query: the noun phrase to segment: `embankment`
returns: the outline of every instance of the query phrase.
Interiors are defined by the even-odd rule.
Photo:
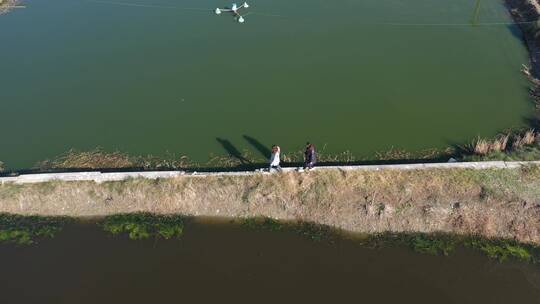
[[[538,52],[540,45],[540,35],[537,35],[539,29],[537,23],[534,22],[540,18],[540,5],[537,0],[506,0],[506,3],[514,20],[520,27],[523,33],[525,41],[530,53],[531,65],[532,71],[534,78],[538,78],[540,74],[540,53]]]
[[[18,0],[0,0],[0,15],[9,11],[14,7],[16,7],[19,2]]]
[[[530,61],[530,68],[523,70],[530,78],[534,85],[534,86],[531,90],[531,94],[535,101],[537,110],[536,117],[530,122],[534,128],[538,128],[540,125],[540,63],[540,4],[538,0],[505,0],[511,14],[514,20],[519,26],[522,32],[527,47],[529,51]]]
[[[281,174],[243,173],[194,175],[177,172],[166,178],[131,178],[113,181],[112,175],[97,184],[91,176],[89,181],[55,181],[41,182],[35,179],[28,183],[20,184],[5,180],[0,186],[0,212],[27,215],[55,215],[86,217],[136,212],[150,212],[158,214],[179,214],[193,216],[212,216],[242,218],[263,216],[283,220],[298,220],[312,222],[360,233],[401,232],[447,233],[479,235],[490,238],[502,238],[540,245],[540,166],[504,163],[492,167],[484,165],[474,168],[458,168],[464,164],[434,166],[366,168],[329,168],[306,172],[289,171]]]

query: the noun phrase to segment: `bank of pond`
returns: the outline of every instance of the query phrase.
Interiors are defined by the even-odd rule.
[[[459,248],[465,248],[481,252],[488,257],[503,262],[509,260],[518,260],[536,264],[540,262],[540,245],[527,244],[505,239],[489,239],[484,237],[469,235],[456,235],[445,233],[391,232],[367,235],[350,233],[327,226],[309,222],[297,221],[281,221],[265,217],[239,218],[234,219],[218,218],[198,218],[179,215],[159,215],[147,213],[131,213],[88,219],[79,219],[67,217],[27,216],[8,214],[0,214],[0,242],[21,246],[34,246],[58,235],[65,229],[69,229],[75,226],[96,225],[111,235],[136,241],[149,239],[158,240],[180,240],[186,232],[189,233],[189,226],[195,224],[225,224],[239,227],[245,230],[281,233],[294,233],[307,239],[319,242],[333,243],[340,239],[347,239],[352,240],[360,246],[374,249],[386,247],[400,247],[409,248],[418,253],[449,256]]]

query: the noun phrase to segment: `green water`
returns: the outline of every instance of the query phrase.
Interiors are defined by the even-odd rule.
[[[491,136],[504,129],[522,126],[533,110],[527,94],[528,83],[520,72],[521,64],[527,63],[527,53],[516,27],[506,25],[472,26],[476,0],[420,0],[252,1],[244,24],[239,24],[228,14],[214,15],[214,8],[229,5],[229,1],[205,0],[140,0],[117,3],[79,0],[28,1],[26,8],[0,16],[0,159],[13,168],[30,167],[37,161],[56,155],[70,148],[89,149],[100,146],[108,150],[119,150],[135,154],[184,153],[197,160],[207,160],[211,154],[227,154],[222,143],[226,143],[238,150],[250,149],[258,157],[257,151],[243,136],[250,136],[263,145],[280,144],[285,153],[300,150],[308,139],[329,152],[350,151],[361,157],[372,157],[376,151],[398,148],[417,150],[465,142],[476,136]],[[511,22],[501,0],[482,0],[478,17],[480,23]]]

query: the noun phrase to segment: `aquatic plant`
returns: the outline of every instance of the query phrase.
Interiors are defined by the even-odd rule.
[[[369,235],[362,243],[367,246],[371,247],[398,246],[405,246],[410,248],[416,252],[433,255],[443,255],[447,256],[455,250],[458,241],[453,237],[449,235],[443,234],[410,233],[393,233],[389,232],[385,233]]]
[[[478,236],[466,236],[441,233],[430,234],[420,233],[383,233],[381,234],[368,235],[366,239],[361,242],[365,246],[377,248],[388,246],[406,246],[419,253],[434,255],[443,255],[447,256],[454,252],[457,247],[464,247],[482,252],[489,258],[496,259],[502,262],[511,258],[522,261],[535,263],[540,261],[540,247],[532,245],[520,243],[512,240],[483,238]]]
[[[9,214],[0,214],[0,242],[8,242],[23,245],[29,245],[41,238],[51,238],[61,231],[64,226],[69,220],[68,218],[60,217],[25,216]]]
[[[5,170],[4,165],[4,164],[1,160],[0,163],[0,173],[4,171]]]
[[[260,231],[291,231],[314,241],[324,241],[322,240],[330,241],[335,233],[334,233],[333,229],[327,226],[304,221],[288,222],[284,222],[266,217],[255,217],[253,218],[245,218],[240,221],[240,225],[246,229]]]
[[[509,258],[513,258],[519,260],[531,262],[537,262],[540,248],[529,245],[521,244],[514,241],[495,239],[488,239],[477,237],[471,237],[464,240],[463,244],[467,247],[474,249],[479,250],[490,258],[498,259],[500,261],[504,261]]]
[[[285,228],[285,224],[279,221],[266,217],[254,217],[250,218],[245,218],[240,221],[240,225],[244,228],[251,230],[275,231],[281,231]]]
[[[157,215],[149,213],[132,213],[130,214],[122,214],[107,216],[102,223],[103,229],[115,235],[126,233],[132,240],[146,239],[151,237],[168,239],[181,237],[183,233],[185,217],[173,215]]]

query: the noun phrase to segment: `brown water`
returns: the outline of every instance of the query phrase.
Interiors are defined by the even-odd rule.
[[[0,303],[198,303],[202,302],[223,303],[269,303],[282,302],[317,303],[540,303],[540,269],[536,266],[514,262],[499,263],[488,259],[475,252],[461,250],[448,257],[433,256],[418,254],[404,248],[391,248],[376,250],[363,248],[352,240],[338,240],[333,244],[308,240],[293,233],[283,232],[276,233],[247,231],[234,225],[192,223],[187,226],[185,236],[180,241],[133,241],[120,237],[112,237],[93,225],[80,225],[66,229],[54,239],[41,241],[38,245],[23,247],[0,244]]]

